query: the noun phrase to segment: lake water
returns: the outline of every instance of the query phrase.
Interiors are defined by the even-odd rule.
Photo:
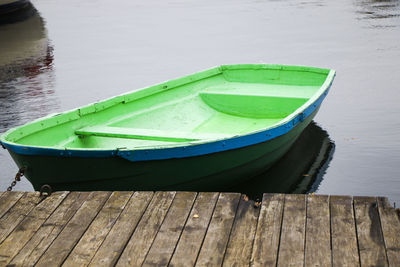
[[[289,186],[272,189],[272,185],[265,185],[263,191],[312,192],[323,194],[373,195],[388,196],[391,202],[400,202],[400,1],[389,0],[333,1],[324,0],[274,1],[248,0],[213,0],[135,1],[127,0],[71,1],[37,0],[31,2],[36,10],[28,10],[12,23],[0,25],[0,132],[45,115],[81,106],[102,99],[222,64],[247,63],[269,63],[316,66],[336,69],[337,75],[332,88],[313,123],[299,142],[286,157],[280,171],[273,171],[277,177],[284,175],[297,178],[279,183]],[[0,150],[0,190],[5,190],[18,170],[6,150]],[[255,187],[261,187],[263,179],[258,179],[238,188],[251,193]],[[17,185],[16,190],[32,190],[31,184],[25,179]],[[301,151],[309,153],[309,162],[304,162]],[[299,168],[289,175],[284,170],[296,166]],[[319,137],[307,141],[314,134]]]

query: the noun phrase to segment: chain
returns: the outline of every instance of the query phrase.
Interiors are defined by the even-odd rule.
[[[11,184],[7,189],[7,191],[12,191],[13,187],[17,184],[18,181],[20,181],[22,176],[23,176],[26,169],[26,167],[21,167],[15,176],[14,180]]]

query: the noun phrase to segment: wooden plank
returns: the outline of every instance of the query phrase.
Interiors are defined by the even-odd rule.
[[[333,266],[360,266],[356,232],[354,218],[352,197],[348,196],[330,196],[331,218],[332,261]]]
[[[14,230],[0,245],[0,265],[3,266],[9,263],[11,260],[18,252],[29,240],[35,233],[39,228],[57,207],[63,200],[68,194],[68,192],[55,192],[50,196],[46,198],[40,203],[32,209],[30,213],[24,218]]]
[[[25,194],[22,192],[3,192],[0,198],[0,219],[20,198]]]
[[[57,237],[67,223],[81,206],[89,195],[89,192],[71,192],[51,215],[35,234],[32,237],[26,245],[19,252],[9,264],[13,266],[34,266],[42,255]]]
[[[91,260],[118,218],[127,203],[133,194],[132,192],[113,192],[101,210],[82,237],[67,258],[63,264],[63,266],[87,266]]]
[[[400,266],[400,219],[399,215],[393,207],[389,203],[388,199],[380,196],[377,200],[380,218],[386,250],[388,261],[390,266]]]
[[[164,219],[172,202],[176,192],[156,192],[151,202],[136,228],[121,256],[116,266],[140,266],[143,262]]]
[[[257,224],[260,208],[255,205],[254,201],[248,200],[247,196],[243,195],[240,200],[232,230],[223,262],[223,266],[246,266],[250,265],[251,256],[253,245]]]
[[[376,198],[372,197],[353,197],[355,217],[358,242],[360,257],[361,266],[388,266],[384,244],[383,236],[377,207]]]
[[[203,241],[210,221],[219,195],[220,193],[200,192],[197,197],[193,207],[176,248],[169,265],[175,267],[179,266],[183,267],[188,266],[194,266],[197,257],[200,250],[201,245]]]
[[[211,139],[222,138],[230,136],[226,134],[208,133],[178,132],[180,131],[166,131],[150,129],[129,128],[123,127],[89,126],[76,130],[75,134],[79,135],[90,136],[97,136],[115,138],[139,139],[144,140],[164,141],[169,142],[180,142],[195,141],[207,139]]]
[[[70,221],[67,224],[59,235],[39,260],[36,266],[48,266],[61,265],[75,245],[79,240],[101,208],[102,208],[105,202],[110,197],[110,192],[92,192]]]
[[[251,258],[252,266],[276,266],[282,221],[283,214],[284,198],[284,194],[264,194],[257,226],[253,248],[253,252]]]
[[[40,202],[39,193],[35,193],[25,193],[3,216],[0,220],[0,243],[4,241],[6,238],[14,229],[25,217],[36,205]]]
[[[89,266],[114,266],[121,254],[125,246],[135,229],[137,224],[148,206],[153,196],[153,192],[135,192],[125,207],[117,221],[96,253]]]
[[[240,198],[240,193],[221,193],[217,203],[201,249],[195,266],[218,266],[222,264],[223,259],[231,230]]]
[[[331,266],[331,254],[330,231],[330,217],[329,196],[323,195],[307,195],[307,210],[306,233],[305,256],[305,266]]]
[[[305,195],[285,195],[284,211],[283,212],[282,229],[278,254],[278,266],[304,266],[304,255],[306,212],[306,202]]]
[[[193,192],[178,192],[175,197],[154,241],[148,253],[142,266],[167,266],[170,260],[187,219],[192,207],[197,194]]]

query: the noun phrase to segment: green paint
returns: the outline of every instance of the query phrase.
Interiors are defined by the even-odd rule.
[[[9,131],[2,135],[0,140],[4,143],[36,147],[75,150],[106,150],[122,148],[133,151],[143,149],[160,149],[178,146],[190,146],[249,134],[276,127],[290,120],[321,96],[333,79],[334,70],[306,67],[258,64],[221,66],[115,97],[77,109],[54,115],[50,115]],[[136,181],[131,184],[144,189],[151,189],[147,186],[140,187],[141,183],[132,178],[141,172],[140,178],[153,179],[156,174],[161,175],[153,170],[154,163],[133,163],[117,157],[108,160],[29,156],[18,155],[9,151],[18,165],[29,165],[31,170],[26,175],[36,187],[43,183],[53,183],[66,184],[79,177],[79,184],[86,180],[97,179],[107,180],[110,176],[118,180],[129,177]],[[208,154],[192,164],[206,164],[208,171],[200,170],[189,164],[182,166],[179,162],[167,166],[157,161],[158,168],[171,169],[171,173],[165,176],[174,181],[157,181],[160,187],[182,182],[207,176],[213,177],[218,173],[243,166],[255,161],[254,155],[266,158],[265,154],[272,146],[268,145],[256,154],[251,148],[248,153],[225,152],[214,154],[223,155],[211,161]],[[83,162],[89,162],[87,166],[90,170],[101,163],[107,168],[94,176],[87,170]],[[64,175],[57,175],[58,180],[54,180],[54,168],[60,169],[64,165],[69,166]],[[286,146],[294,140],[276,142],[283,147],[274,150],[285,151]],[[184,168],[182,177],[173,173],[177,168]],[[268,162],[272,162],[279,153],[268,156]],[[190,170],[198,171],[193,177],[188,177]],[[117,175],[116,167],[123,171]],[[64,186],[59,189],[75,188],[68,186]],[[84,173],[86,178],[80,176],[78,172]],[[211,167],[207,164],[217,165],[220,167]],[[133,164],[137,170],[131,171]],[[304,126],[302,122],[296,129]],[[137,168],[140,165],[145,169]]]

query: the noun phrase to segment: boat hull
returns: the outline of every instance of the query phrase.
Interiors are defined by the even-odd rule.
[[[44,185],[50,185],[53,191],[66,190],[74,191],[109,190],[178,190],[201,191],[222,191],[230,185],[241,182],[265,171],[286,153],[304,129],[311,121],[318,111],[318,107],[313,113],[287,133],[265,142],[236,149],[192,157],[155,160],[133,162],[117,156],[110,158],[86,158],[27,155],[17,154],[11,151],[11,155],[19,167],[26,167],[25,175],[32,184],[35,190],[39,190]]]

